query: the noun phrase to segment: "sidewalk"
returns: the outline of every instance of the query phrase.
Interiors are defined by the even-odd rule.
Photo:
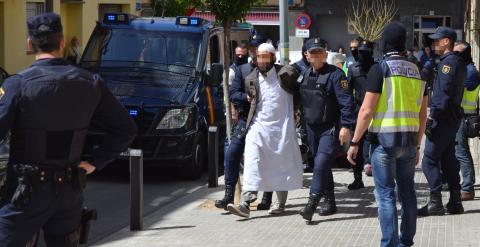
[[[309,190],[305,188],[290,193],[287,203],[287,210],[283,216],[269,216],[266,211],[252,211],[250,219],[246,220],[232,215],[226,215],[224,211],[216,209],[213,205],[213,200],[223,197],[223,186],[211,190],[205,186],[170,204],[161,210],[147,216],[144,220],[145,230],[140,232],[131,232],[126,228],[113,234],[92,246],[138,247],[171,246],[237,246],[241,247],[254,246],[341,246],[349,247],[362,246],[379,246],[380,238],[380,232],[373,193],[373,180],[370,176],[363,179],[367,188],[355,191],[349,191],[346,187],[353,179],[353,174],[343,169],[334,170],[334,175],[338,214],[326,217],[315,214],[312,225],[306,225],[305,221],[298,215],[298,211],[306,204]],[[480,246],[480,198],[477,196],[475,201],[464,202],[465,213],[461,215],[449,215],[433,217],[419,218],[417,222],[417,232],[414,240],[416,246],[449,247]],[[415,179],[419,206],[426,203],[428,194],[425,177],[418,168]],[[311,174],[304,174],[304,184],[308,185],[311,180]],[[443,198],[445,203],[449,199],[446,191]],[[478,170],[476,165],[477,181],[479,181]],[[480,195],[480,189],[477,184],[477,194]]]

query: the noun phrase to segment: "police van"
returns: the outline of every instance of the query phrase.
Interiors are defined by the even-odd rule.
[[[80,66],[94,72],[99,73],[106,82],[110,90],[125,107],[137,124],[138,132],[131,148],[143,149],[144,160],[154,160],[156,165],[177,167],[182,169],[182,175],[188,178],[199,178],[205,165],[207,154],[207,131],[209,126],[219,126],[223,135],[225,122],[223,99],[223,93],[221,85],[223,73],[223,29],[204,19],[193,17],[156,18],[137,17],[126,14],[106,14],[102,22],[97,23],[83,54]],[[99,127],[93,122],[87,141],[86,149],[92,151],[101,140],[103,134],[95,129]],[[248,40],[248,31],[243,39]]]

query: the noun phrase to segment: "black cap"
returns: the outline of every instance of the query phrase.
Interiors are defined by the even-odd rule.
[[[374,43],[367,40],[364,40],[360,42],[358,49],[360,51],[365,51],[372,52],[374,48]]]
[[[267,37],[266,35],[260,34],[256,34],[250,42],[250,46],[258,47],[260,44],[265,43],[266,43],[268,38]]]
[[[46,13],[38,15],[32,17],[27,20],[28,32],[30,36],[36,36],[49,33],[61,33],[63,30],[60,16],[54,13]]]
[[[310,51],[316,49],[320,49],[325,50],[326,48],[326,41],[322,39],[318,38],[312,38],[308,40],[307,41],[305,44],[306,51]]]
[[[454,41],[458,40],[457,39],[457,35],[454,29],[448,27],[442,26],[441,26],[436,29],[435,33],[428,36],[431,39],[435,40],[443,38],[448,38]]]

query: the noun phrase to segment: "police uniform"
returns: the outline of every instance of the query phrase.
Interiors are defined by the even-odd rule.
[[[99,76],[74,66],[60,58],[39,59],[29,68],[7,79],[0,90],[0,137],[3,138],[11,130],[9,164],[8,165],[5,200],[0,212],[0,243],[4,246],[25,246],[27,241],[39,230],[44,229],[46,245],[62,247],[78,246],[79,234],[83,204],[83,193],[80,178],[85,176],[85,171],[77,167],[80,161],[89,125],[95,123],[104,127],[107,134],[103,142],[93,155],[91,163],[97,169],[101,169],[129,146],[136,132],[136,127],[125,108],[115,99]],[[38,38],[48,33],[63,33],[59,15],[53,14],[43,14],[28,19],[29,36]]]
[[[382,234],[380,246],[412,246],[415,233],[417,217],[417,202],[414,182],[417,148],[419,144],[419,131],[421,131],[421,119],[425,118],[425,104],[426,98],[425,83],[421,78],[418,67],[402,55],[405,50],[406,30],[402,23],[392,22],[384,28],[381,41],[381,46],[385,55],[383,60],[371,67],[367,77],[368,81],[367,93],[377,98],[375,106],[364,106],[372,108],[360,113],[363,122],[358,124],[360,125],[370,122],[368,129],[368,138],[371,144],[370,149],[373,174],[375,185],[375,197],[378,208],[378,217]],[[397,197],[400,201],[402,210],[400,227],[398,224]],[[374,110],[371,121],[364,120],[369,110]],[[356,133],[351,142],[358,142],[361,133]]]
[[[453,52],[449,52],[440,56],[440,61],[437,67],[437,75],[433,86],[433,90],[430,105],[430,114],[427,123],[426,132],[427,138],[425,144],[425,149],[422,164],[422,168],[428,182],[430,190],[430,202],[419,210],[419,215],[424,216],[435,214],[444,215],[444,210],[441,197],[442,183],[442,172],[449,184],[450,198],[446,208],[449,213],[463,213],[463,207],[460,200],[460,188],[459,165],[458,161],[455,156],[455,138],[462,116],[461,104],[464,90],[464,85],[466,77],[466,65],[464,61]],[[445,27],[441,27],[429,38],[437,39],[446,37],[456,41],[456,34],[453,29]]]
[[[465,62],[467,63],[467,78],[465,82],[465,86],[461,106],[463,109],[465,116],[462,120],[456,136],[456,144],[455,148],[456,152],[456,157],[459,162],[462,177],[461,194],[462,200],[472,200],[475,195],[474,185],[475,183],[475,176],[474,163],[470,152],[469,139],[467,135],[467,125],[465,120],[473,116],[478,116],[478,111],[477,106],[479,97],[480,85],[480,75],[473,62],[471,55],[471,47],[468,45],[460,54]]]
[[[353,90],[354,99],[356,108],[356,116],[363,102],[365,96],[367,85],[367,74],[371,66],[375,63],[373,59],[373,43],[365,40],[359,45],[358,52],[362,59],[357,61],[348,67],[347,79],[349,83],[349,87]],[[353,168],[354,178],[354,182],[348,185],[349,190],[364,188],[362,177],[363,165],[370,164],[368,151],[370,143],[363,136],[359,143],[359,154],[356,159],[356,164]]]
[[[243,156],[245,145],[245,139],[247,132],[246,124],[250,105],[247,99],[247,93],[245,89],[244,80],[254,69],[257,66],[253,63],[246,63],[235,68],[235,76],[230,87],[229,94],[229,99],[233,104],[238,114],[238,121],[232,131],[231,140],[225,155],[224,169],[225,171],[225,195],[223,199],[214,201],[217,208],[226,208],[229,203],[233,203],[235,187],[239,177],[240,163]],[[260,34],[258,34],[250,43],[251,46],[258,46],[261,44],[266,42],[266,37]],[[269,192],[264,194],[264,200],[263,200],[269,209],[273,192]],[[262,205],[259,206],[262,210]]]
[[[299,80],[300,81],[299,88],[303,110],[303,117],[306,122],[307,134],[310,148],[314,154],[314,164],[313,179],[311,187],[309,200],[306,206],[300,213],[306,220],[311,220],[312,215],[316,208],[320,197],[325,196],[326,207],[320,211],[321,215],[327,215],[336,212],[333,176],[331,168],[337,154],[339,144],[337,127],[338,125],[350,129],[354,126],[355,122],[353,96],[343,71],[335,66],[325,63],[323,67],[318,71],[314,71],[312,67],[305,71]],[[320,49],[325,49],[325,43],[315,37],[306,42],[307,50]]]

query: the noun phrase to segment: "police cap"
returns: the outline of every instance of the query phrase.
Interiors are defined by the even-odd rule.
[[[268,38],[267,37],[266,35],[260,34],[256,34],[250,42],[250,46],[257,47],[261,44],[266,43]]]
[[[44,34],[55,33],[61,33],[63,30],[60,16],[54,13],[45,13],[43,14],[42,14],[31,17],[27,20],[28,32],[30,36],[36,36]]]
[[[437,40],[443,38],[448,38],[452,40],[452,41],[456,41],[457,39],[457,35],[454,29],[448,27],[442,26],[441,26],[436,29],[435,33],[428,36],[430,39]]]
[[[327,44],[325,40],[318,38],[312,38],[308,40],[307,40],[306,44],[305,42],[306,51],[310,51],[319,49],[320,50],[325,50]]]

